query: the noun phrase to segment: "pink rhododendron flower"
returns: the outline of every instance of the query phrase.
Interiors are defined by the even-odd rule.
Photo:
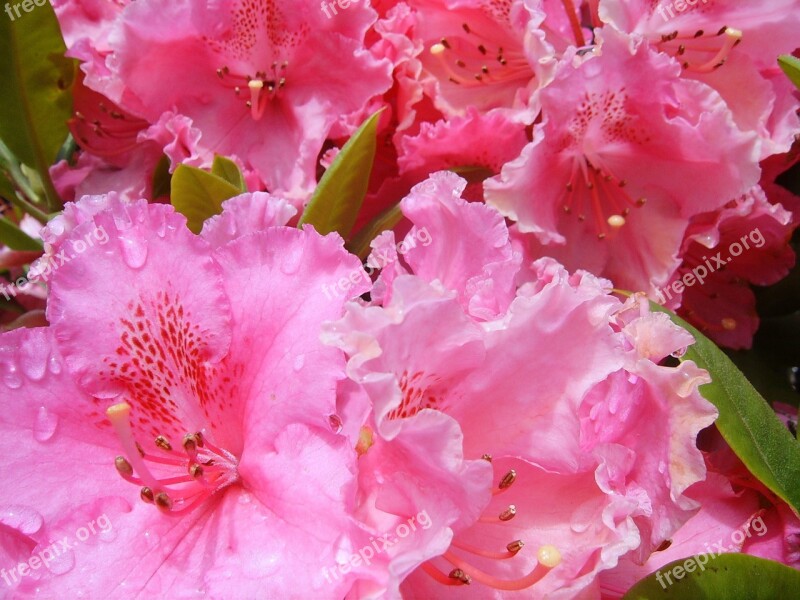
[[[800,25],[800,3],[796,0],[781,0],[764,5],[722,0],[683,5],[683,10],[678,11],[675,2],[601,0],[599,10],[600,18],[620,30],[644,37],[659,51],[674,57],[681,65],[684,77],[698,80],[715,88],[725,100],[739,128],[757,132],[762,140],[762,159],[774,153],[788,150],[798,125],[795,113],[799,103],[791,98],[789,83],[785,77],[777,77],[776,57],[781,54],[792,53],[800,42],[797,32]]]
[[[701,445],[706,450],[705,459],[708,466],[708,479],[696,483],[687,491],[687,495],[699,502],[700,509],[664,546],[651,554],[644,563],[626,558],[615,568],[600,575],[603,598],[619,598],[638,581],[673,561],[695,555],[706,554],[705,568],[713,568],[714,559],[724,553],[739,552],[772,560],[800,569],[800,520],[786,504],[763,486],[748,471],[715,429],[711,429],[704,433]],[[663,571],[660,580],[665,589],[671,584]]]
[[[343,114],[359,110],[367,100],[389,88],[388,62],[376,60],[363,47],[363,34],[374,19],[374,12],[363,3],[351,6],[345,18],[327,19],[316,2],[277,1],[265,4],[247,0],[222,3],[155,0],[133,2],[122,13],[109,37],[113,58],[112,76],[124,86],[115,100],[125,108],[154,124],[168,110],[185,115],[200,133],[199,148],[208,161],[213,153],[237,155],[247,167],[255,169],[271,191],[289,194],[296,203],[305,200],[314,186],[316,158],[333,123]],[[346,58],[349,68],[340,69],[340,61]]]
[[[795,263],[795,256],[788,242],[794,229],[790,214],[779,204],[771,204],[761,187],[757,186],[721,210],[709,215],[699,215],[688,231],[682,252],[683,261],[670,283],[657,293],[657,300],[673,307],[680,306],[678,313],[719,344],[736,349],[749,347],[759,322],[755,307],[755,297],[749,284],[764,286],[782,280]],[[683,288],[681,294],[673,293]]]
[[[615,286],[648,292],[665,283],[679,264],[678,253],[689,219],[696,213],[713,210],[750,188],[758,179],[756,136],[737,130],[720,96],[705,85],[680,79],[678,65],[633,40],[610,30],[597,56],[588,56],[576,67],[568,60],[563,61],[553,83],[541,92],[544,122],[534,128],[534,139],[516,160],[504,166],[501,175],[485,182],[486,201],[517,223],[520,232],[533,234],[522,239],[532,257],[551,254],[570,268],[584,268],[613,280]]]
[[[537,28],[544,15],[520,0],[410,0],[409,5],[415,9],[417,23],[413,36],[423,42],[424,50],[419,55],[424,71],[421,81],[424,90],[433,100],[437,108],[449,116],[464,114],[468,107],[475,107],[482,113],[496,108],[510,118],[526,124],[532,123],[539,111],[535,92],[548,82],[554,63],[549,50],[542,42],[543,33]]]
[[[328,327],[327,340],[348,352],[348,374],[370,401],[349,390],[346,399],[350,416],[358,416],[370,439],[359,462],[359,486],[368,501],[361,512],[366,523],[396,523],[425,509],[434,526],[387,550],[383,578],[372,571],[358,584],[374,591],[383,585],[390,596],[402,591],[404,597],[498,597],[533,586],[534,597],[596,596],[597,575],[631,552],[647,556],[692,515],[697,506],[683,492],[706,474],[694,437],[716,417],[716,410],[698,394],[697,385],[709,379],[691,362],[674,369],[657,364],[694,341],[664,315],[650,314],[647,302],[635,297],[624,303],[608,295],[608,284],[585,273],[570,275],[554,261],[542,260],[522,271],[501,218],[486,207],[457,199],[465,182],[442,172],[416,188],[401,206],[414,225],[404,240],[403,268],[377,282],[387,287],[379,306],[351,302],[343,319]],[[517,272],[518,280],[499,277],[506,285],[487,289],[481,282],[507,270]],[[423,226],[432,243],[410,247]],[[455,460],[444,462],[441,452],[444,438]],[[478,463],[491,454],[492,475]],[[352,408],[360,402],[372,407],[372,411]],[[460,476],[461,489],[451,484],[453,475]],[[471,588],[452,587],[471,581]]]
[[[269,225],[286,219],[287,205],[255,194],[229,202],[225,211],[262,209],[264,231],[238,231],[232,226],[240,217],[224,214],[208,226],[207,237],[226,244],[216,247],[187,231],[185,219],[168,206],[95,199],[72,209],[73,224],[50,236],[56,253],[86,240],[86,234],[102,226],[109,243],[91,245],[53,272],[48,302],[49,327],[0,335],[0,367],[2,447],[8,478],[36,483],[7,488],[0,498],[0,517],[5,533],[3,551],[14,565],[40,553],[58,539],[73,540],[77,529],[105,519],[114,526],[12,582],[17,594],[76,595],[200,594],[250,597],[268,592],[285,598],[341,597],[349,587],[346,580],[327,583],[320,568],[334,562],[337,548],[354,533],[355,453],[344,437],[331,432],[328,418],[335,410],[335,388],[345,363],[338,351],[319,343],[320,323],[339,317],[343,300],[310,294],[301,304],[296,298],[360,267],[357,260],[342,250],[340,238]],[[364,283],[350,294],[364,292]]]

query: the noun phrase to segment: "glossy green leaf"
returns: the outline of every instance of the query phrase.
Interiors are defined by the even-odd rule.
[[[221,212],[223,201],[240,194],[239,189],[220,177],[197,168],[179,164],[173,175],[171,183],[171,202],[177,211],[186,216],[189,229],[195,233],[199,233],[202,229],[204,223],[208,218]]]
[[[381,233],[392,228],[399,223],[403,216],[399,204],[395,204],[382,212],[360,230],[346,245],[348,250],[363,260],[369,255],[370,249],[370,243]]]
[[[716,556],[705,554],[672,562],[639,582],[624,595],[623,600],[699,600],[706,599],[743,600],[769,600],[800,597],[800,571],[777,562],[739,553],[727,553]]]
[[[380,111],[368,119],[353,135],[343,147],[321,179],[299,222],[299,226],[310,223],[322,235],[335,231],[347,240],[352,230],[366,194],[377,145],[377,125],[380,115]]]
[[[43,249],[42,243],[32,238],[25,233],[13,222],[3,217],[0,217],[0,244],[4,244],[13,250],[28,251],[35,251]]]
[[[781,68],[797,88],[800,89],[800,59],[797,58],[791,55],[783,55],[778,58],[778,62]]]
[[[66,50],[54,11],[48,2],[41,6],[34,5],[31,13],[21,12],[21,16],[12,20],[5,13],[0,20],[0,79],[2,86],[0,97],[0,136],[20,161],[36,169],[42,179],[50,210],[56,210],[60,205],[47,170],[54,162],[68,134],[66,122],[72,112],[71,86],[74,74],[74,61],[63,56]]]
[[[698,330],[670,311],[652,302],[653,309],[667,313],[675,323],[689,331],[697,341],[687,349],[681,360],[691,360],[710,373],[713,381],[700,387],[701,394],[716,406],[720,413],[716,425],[722,435],[750,472],[771,490],[789,504],[796,512],[800,512],[800,445],[778,418],[771,407],[750,383],[736,366],[716,345]]]
[[[229,159],[219,155],[215,155],[212,167],[211,172],[216,175],[227,181],[237,188],[242,193],[247,192],[247,187],[242,173],[236,163]]]

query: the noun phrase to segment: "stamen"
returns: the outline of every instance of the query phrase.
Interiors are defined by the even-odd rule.
[[[457,568],[450,571],[449,578],[457,580],[463,584],[467,585],[471,584],[471,578],[462,570]]]
[[[524,542],[521,540],[517,540],[510,542],[507,546],[507,550],[515,555],[524,547]]]
[[[168,511],[172,508],[173,502],[168,495],[164,492],[159,492],[155,497],[155,503],[160,509]]]
[[[157,488],[156,479],[148,469],[140,453],[140,449],[134,439],[130,423],[130,418],[131,406],[124,402],[112,406],[107,409],[106,413],[114,428],[130,463],[141,480],[148,486],[152,488]]]
[[[529,574],[519,579],[513,580],[502,580],[492,576],[470,565],[450,552],[447,552],[442,556],[455,567],[460,569],[466,574],[476,581],[499,590],[516,591],[522,590],[532,586],[549,573],[552,567],[540,562]],[[545,558],[550,559],[552,555],[546,554]]]
[[[492,495],[498,495],[503,493],[511,487],[516,480],[517,474],[515,470],[511,469],[506,473],[500,481],[497,488],[492,490]]]
[[[133,469],[129,462],[125,458],[121,456],[117,456],[115,459],[115,466],[120,474],[126,477],[133,475]]]
[[[522,541],[518,540],[507,544],[505,552],[497,552],[483,549],[467,544],[455,541],[451,542],[451,546],[459,549],[474,555],[492,559],[503,560],[513,558],[525,544]]]
[[[515,505],[512,504],[497,517],[504,522],[509,521],[515,517],[517,511]]]
[[[429,562],[426,562],[421,565],[422,570],[433,579],[440,584],[448,586],[454,586],[465,585],[462,581],[452,578],[451,578],[440,571]]]
[[[155,445],[163,450],[168,451],[172,451],[172,446],[165,436],[160,435],[155,438]]]
[[[154,494],[151,488],[145,486],[140,489],[140,495],[141,499],[147,503],[154,503],[155,499]]]

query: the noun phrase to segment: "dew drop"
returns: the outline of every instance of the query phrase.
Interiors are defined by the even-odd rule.
[[[60,374],[62,369],[60,361],[55,357],[51,357],[48,364],[50,372],[55,375]]]
[[[48,561],[47,568],[53,573],[57,575],[65,574],[74,568],[75,564],[74,550],[65,550],[61,549],[60,544],[57,543],[48,547],[55,556],[52,560]],[[44,551],[43,547],[40,551]]]
[[[31,536],[40,531],[43,525],[44,521],[40,513],[30,508],[22,506],[11,506],[0,509],[0,524],[16,530],[27,536]]]
[[[7,370],[5,374],[3,379],[6,386],[12,389],[16,389],[20,388],[22,384],[22,380],[17,370],[16,366],[10,365]]]
[[[47,363],[42,356],[34,352],[25,352],[24,348],[20,355],[20,366],[22,371],[33,381],[39,381],[45,376],[46,372]]]
[[[280,269],[284,274],[291,275],[296,273],[300,268],[303,257],[301,253],[297,252],[280,256]]]
[[[119,239],[121,244],[123,257],[127,265],[134,269],[138,269],[143,266],[147,258],[147,244],[142,240],[120,234]],[[136,235],[134,232],[132,236]]]
[[[304,356],[302,355],[298,355],[295,359],[293,365],[293,367],[295,371],[299,371],[303,368],[304,364]]]
[[[43,406],[39,408],[35,421],[33,431],[35,440],[41,442],[45,442],[52,438],[55,432],[58,422],[58,417],[56,414],[49,411]]]
[[[591,524],[597,520],[598,518],[596,507],[592,501],[588,501],[578,506],[572,514],[570,521],[570,527],[573,532],[578,533],[582,533],[588,530]]]

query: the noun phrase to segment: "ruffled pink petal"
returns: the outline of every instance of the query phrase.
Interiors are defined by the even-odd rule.
[[[286,200],[263,192],[255,192],[240,195],[224,202],[222,213],[206,220],[200,235],[215,249],[220,247],[235,239],[254,232],[285,225],[297,214],[297,210]]]
[[[273,228],[243,236],[218,249],[214,255],[220,266],[223,283],[219,284],[230,299],[233,335],[229,353],[224,362],[226,372],[236,380],[231,383],[246,408],[242,425],[246,436],[252,440],[271,440],[289,423],[301,423],[329,427],[329,415],[335,414],[336,381],[344,377],[344,358],[339,351],[325,346],[320,341],[322,322],[340,318],[346,301],[367,291],[370,287],[358,259],[344,250],[341,238],[335,234],[323,237],[310,228],[300,231],[288,228]],[[351,287],[338,294],[331,291],[341,279],[346,279]]]
[[[78,384],[89,393],[106,398],[118,398],[129,403],[140,417],[148,438],[162,434],[177,442],[188,432],[229,425],[233,419],[216,418],[227,410],[238,410],[237,398],[222,400],[214,365],[227,353],[230,342],[230,308],[223,289],[220,269],[211,258],[209,245],[186,229],[185,218],[166,205],[129,204],[113,203],[110,209],[74,228],[61,248],[65,264],[54,260],[48,314],[61,350]],[[242,441],[231,431],[220,433],[237,450]],[[85,302],[87,293],[94,299],[90,305]]]

